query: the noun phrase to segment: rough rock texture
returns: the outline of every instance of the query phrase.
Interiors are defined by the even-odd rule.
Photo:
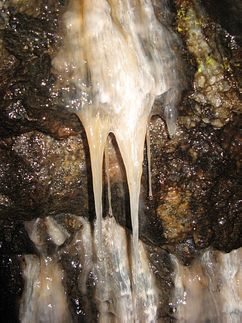
[[[164,260],[166,252],[174,252],[187,264],[204,248],[211,246],[227,252],[241,245],[241,216],[239,212],[240,191],[240,153],[241,143],[239,135],[241,106],[239,96],[241,61],[239,27],[242,20],[236,7],[241,5],[236,0],[231,8],[228,1],[221,1],[218,6],[216,1],[204,1],[204,7],[197,1],[178,1],[170,1],[172,12],[170,17],[163,17],[157,6],[156,11],[161,21],[168,20],[183,40],[182,54],[184,61],[183,69],[190,81],[179,107],[178,131],[175,138],[169,139],[164,121],[156,116],[152,118],[150,126],[153,199],[147,197],[147,164],[145,158],[140,210],[140,236],[147,245],[151,257],[160,259],[161,284],[172,284],[169,275],[169,261]],[[66,213],[94,219],[94,210],[88,149],[84,132],[76,116],[66,110],[62,98],[62,94],[55,89],[55,77],[51,69],[51,59],[61,42],[57,32],[59,18],[64,8],[64,1],[23,1],[12,0],[0,2],[0,193],[0,273],[3,281],[0,285],[0,317],[8,317],[11,322],[17,318],[13,297],[19,297],[22,287],[19,266],[21,254],[36,252],[25,230],[23,221],[51,215],[56,217]],[[112,173],[117,157],[111,149],[110,173],[112,188],[113,212],[120,223],[130,229],[130,224],[127,187],[124,172],[118,176]],[[73,301],[78,311],[78,301],[70,283]],[[224,7],[220,3],[228,5],[226,19],[222,19]],[[161,104],[157,101],[153,111]],[[107,197],[104,201],[107,213]]]

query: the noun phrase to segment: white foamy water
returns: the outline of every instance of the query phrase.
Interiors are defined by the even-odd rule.
[[[125,166],[129,190],[134,253],[135,261],[138,267],[138,212],[144,145],[147,126],[155,98],[168,91],[173,93],[174,80],[178,81],[174,65],[174,53],[170,47],[172,34],[156,20],[151,0],[71,0],[63,19],[64,33],[63,46],[53,61],[53,65],[59,77],[60,85],[70,86],[74,84],[77,90],[76,97],[67,99],[67,104],[79,117],[85,129],[88,141],[91,160],[93,185],[99,240],[98,245],[101,258],[102,235],[102,171],[104,150],[109,132],[114,134]],[[176,109],[171,94],[171,102],[165,106],[165,113],[170,134],[175,133]]]
[[[176,310],[175,315],[178,322],[185,322],[190,323],[194,322],[239,323],[242,321],[242,291],[241,287],[242,277],[242,249],[238,249],[226,254],[218,251],[207,250],[202,256],[194,261],[192,265],[188,266],[181,265],[177,259],[173,256],[173,260],[176,274],[175,281],[175,289],[173,301],[173,305]]]

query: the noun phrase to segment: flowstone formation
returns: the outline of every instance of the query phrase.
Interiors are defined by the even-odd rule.
[[[1,276],[0,317],[15,322],[19,318],[19,299],[23,298],[24,280],[33,260],[34,268],[40,268],[39,258],[49,255],[55,260],[45,269],[61,268],[60,280],[65,288],[70,316],[81,319],[96,320],[98,316],[97,303],[94,296],[93,277],[88,278],[89,286],[85,298],[81,297],[77,275],[84,260],[78,258],[78,247],[72,243],[75,236],[88,223],[94,223],[95,212],[88,142],[83,127],[74,113],[67,106],[67,97],[75,97],[78,91],[72,86],[60,87],[60,81],[53,67],[53,61],[64,44],[63,16],[67,11],[68,4],[63,1],[29,1],[7,0],[0,3],[0,90],[1,94],[0,109],[0,222],[0,263]],[[241,41],[239,30],[239,10],[234,11],[237,1],[227,11],[226,20],[222,18],[222,7],[213,1],[165,1],[166,12],[159,1],[155,0],[153,4],[157,18],[164,28],[172,31],[176,38],[173,51],[182,56],[177,68],[184,91],[178,107],[179,112],[176,135],[170,139],[165,121],[165,107],[171,91],[155,100],[152,110],[152,117],[149,124],[151,181],[153,198],[149,199],[147,152],[145,147],[139,209],[139,236],[144,245],[155,279],[155,284],[159,290],[157,315],[163,321],[175,319],[176,308],[173,301],[176,264],[169,257],[172,252],[185,264],[194,263],[184,271],[194,273],[197,259],[204,259],[203,250],[209,247],[228,252],[241,246],[241,218],[239,212],[240,191],[239,186],[240,157],[239,116],[241,107],[239,99],[240,65],[239,45]],[[108,152],[109,160],[109,172],[103,174],[103,215],[110,214],[108,192],[111,191],[112,214],[127,232],[132,232],[127,181],[124,166],[116,167],[123,163],[115,139],[111,136]],[[25,224],[40,218],[41,252],[36,246]],[[54,222],[59,229],[55,231],[47,230]],[[185,310],[179,310],[184,316]]]

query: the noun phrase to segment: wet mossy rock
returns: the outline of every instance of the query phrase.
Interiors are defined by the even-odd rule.
[[[226,20],[221,19],[223,12],[222,0],[218,5],[213,1],[195,1],[168,1],[173,13],[168,17],[160,17],[160,21],[169,20],[183,42],[184,71],[189,74],[190,83],[180,103],[177,134],[173,139],[168,138],[166,126],[162,119],[153,116],[150,124],[153,200],[148,199],[146,156],[142,181],[142,200],[140,207],[140,237],[150,248],[174,252],[187,264],[202,250],[210,246],[226,252],[242,245],[240,204],[241,196],[240,170],[241,142],[239,135],[241,106],[239,94],[241,63],[239,52],[240,37],[237,33],[239,11],[226,15]],[[51,215],[55,217],[64,214],[71,214],[94,219],[94,208],[88,147],[84,132],[77,118],[66,109],[61,92],[56,86],[56,78],[52,71],[51,60],[62,40],[58,34],[60,17],[65,8],[64,1],[12,1],[0,3],[0,192],[0,250],[1,258],[0,267],[4,276],[9,277],[10,291],[9,298],[20,294],[21,284],[13,286],[12,279],[17,280],[19,275],[19,254],[36,253],[24,228],[24,221]],[[112,198],[114,214],[120,223],[130,229],[127,185],[125,176],[112,178]]]

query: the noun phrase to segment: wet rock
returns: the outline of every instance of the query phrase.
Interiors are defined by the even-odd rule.
[[[51,71],[51,58],[50,56],[59,40],[57,33],[58,22],[57,18],[63,6],[60,2],[42,1],[41,4],[35,3],[35,16],[29,11],[33,4],[22,1],[12,1],[4,10],[8,22],[3,29],[3,36],[0,43],[1,67],[2,76],[0,84],[0,90],[3,98],[0,103],[0,117],[2,124],[0,135],[6,137],[13,135],[19,134],[36,129],[48,133],[57,138],[65,138],[71,135],[76,135],[80,128],[78,120],[57,102],[56,95],[53,91],[53,87],[55,82],[55,78]]]
[[[29,219],[47,215],[72,211],[84,216],[88,216],[87,178],[85,158],[81,136],[69,138],[64,141],[57,141],[52,138],[37,132],[29,132],[13,139],[10,147],[2,149],[0,165],[1,169],[1,193],[8,198],[8,203],[2,206],[2,212],[1,217],[16,217],[20,219]]]
[[[0,89],[4,89],[4,88],[9,82],[12,78],[14,73],[14,71],[18,64],[18,61],[15,56],[9,54],[4,47],[0,45],[0,60],[1,58],[0,73],[1,77],[0,84]]]
[[[221,42],[221,28],[217,28],[208,16],[198,1],[192,4],[188,1],[176,1],[177,9],[177,29],[184,37],[189,52],[196,58],[197,70],[194,76],[193,87],[194,89],[187,98],[190,105],[193,110],[189,126],[194,126],[201,121],[207,124],[211,124],[216,128],[220,128],[230,120],[233,112],[239,112],[241,108],[241,104],[238,95],[238,89],[233,76],[228,54],[224,49],[225,47]]]
[[[56,33],[61,4],[49,4],[50,11],[38,4],[35,12],[24,6],[24,2],[18,2],[8,13],[8,22],[4,28],[2,48],[4,79],[1,87],[3,95],[0,112],[2,120],[1,137],[1,218],[8,217],[26,219],[69,212],[94,218],[90,168],[87,143],[84,134],[76,135],[83,131],[77,118],[64,107],[63,94],[56,86],[56,79],[51,70],[51,54],[58,42],[58,37]],[[152,153],[152,176],[154,197],[151,202],[147,197],[147,168],[144,162],[144,174],[142,182],[142,201],[140,207],[140,237],[151,244],[172,246],[193,239],[196,248],[206,248],[217,235],[217,219],[218,207],[215,200],[225,198],[223,186],[227,183],[237,191],[237,174],[233,167],[238,164],[236,151],[238,142],[238,123],[236,123],[235,132],[230,144],[226,144],[224,140],[229,129],[233,128],[236,117],[232,117],[238,109],[238,99],[230,70],[226,66],[226,50],[222,58],[218,51],[216,40],[208,30],[213,24],[198,5],[191,5],[185,1],[177,1],[177,29],[183,36],[183,40],[188,49],[185,59],[190,61],[191,54],[195,59],[187,65],[193,65],[188,74],[197,68],[194,78],[193,86],[184,97],[180,107],[179,126],[177,136],[171,140],[167,137],[167,130],[162,120],[155,117],[150,125]],[[112,205],[118,222],[131,229],[126,180],[124,172],[121,176],[112,178]],[[168,21],[174,25],[175,10],[170,17],[162,17],[157,5],[157,14],[163,23]],[[233,237],[230,249],[238,245],[238,229]],[[226,203],[230,205],[230,197],[226,195]],[[108,206],[105,193],[104,201],[106,210]],[[54,24],[50,23],[51,17],[55,17]],[[231,221],[225,220],[226,226]]]
[[[213,1],[215,0],[206,0],[205,2],[204,0],[204,5],[208,13],[224,28],[231,34],[240,37],[241,35],[241,30],[242,24],[241,20],[242,16],[242,5],[240,1],[238,0],[233,1],[232,3],[228,0],[224,0],[219,2]]]
[[[172,298],[173,280],[172,272],[173,270],[173,266],[168,252],[161,248],[155,247],[150,245],[146,245],[146,249],[149,261],[156,280],[156,285],[160,291],[160,302],[159,306],[160,310],[157,316],[157,321],[167,322],[171,322],[173,316],[172,309],[166,304],[170,304]]]
[[[164,232],[165,244],[176,246],[190,239],[193,243],[195,249],[205,248],[216,241],[216,247],[220,246],[222,250],[226,244],[228,252],[240,245],[240,220],[238,213],[239,194],[240,188],[238,162],[238,154],[239,144],[235,138],[239,135],[238,121],[233,121],[233,130],[230,137],[226,134],[231,131],[230,125],[219,130],[202,124],[198,127],[189,129],[181,128],[176,138],[172,141],[167,138],[163,121],[154,118],[151,128],[152,163],[154,200],[153,202],[156,207],[157,216],[161,219]],[[226,223],[228,239],[222,241],[219,237],[220,231],[217,218],[222,213]],[[233,233],[233,239],[229,238],[230,229]],[[184,257],[190,256],[184,252]],[[228,212],[221,211],[228,208]],[[228,143],[225,145],[225,136]],[[229,214],[231,209],[234,215]],[[238,147],[232,149],[231,145]],[[160,140],[156,140],[159,135]]]
[[[4,32],[4,43],[7,50],[12,54],[19,59],[28,58],[41,55],[43,52],[47,52],[53,43],[54,42],[52,24],[48,27],[48,23],[38,18],[35,18],[19,13],[15,15],[10,15],[10,17],[8,25]],[[47,30],[50,29],[50,32]]]
[[[23,281],[21,275],[21,271],[20,267],[21,257],[15,255],[15,256],[10,254],[0,255],[0,319],[9,322],[19,322],[18,317],[18,304],[17,300],[19,300],[22,292],[23,285]]]
[[[15,255],[36,253],[36,249],[29,237],[22,221],[1,220],[0,223],[1,227],[0,232],[0,242],[1,240],[0,249],[0,255],[11,254]]]
[[[51,73],[51,60],[49,55],[45,54],[40,57],[31,59],[26,66],[24,62],[18,64],[14,72],[10,73],[10,77],[4,85],[2,91],[4,91],[3,99],[0,103],[0,116],[2,120],[2,127],[0,132],[0,136],[5,137],[22,133],[36,129],[49,134],[59,139],[65,138],[77,134],[80,130],[80,125],[78,119],[70,113],[62,106],[58,105],[54,100],[51,90],[55,81],[55,77]]]
[[[163,303],[165,312],[160,314],[167,323],[172,317],[167,306],[173,279],[169,275],[172,269],[167,257],[169,252],[174,253],[187,265],[199,254],[200,250],[211,246],[226,252],[241,246],[240,187],[240,164],[239,111],[241,107],[238,94],[239,56],[237,48],[238,37],[232,38],[238,27],[229,27],[214,10],[206,5],[209,16],[197,1],[177,1],[170,17],[163,17],[157,4],[156,12],[162,22],[170,22],[182,38],[180,50],[187,66],[184,73],[189,86],[180,103],[177,136],[169,139],[164,121],[157,117],[152,118],[150,126],[153,200],[148,198],[147,172],[147,159],[145,155],[140,208],[140,238],[146,243],[152,265],[162,290],[167,292]],[[60,91],[50,64],[55,50],[61,40],[57,34],[58,18],[63,8],[61,1],[20,1],[10,0],[11,8],[5,4],[4,13],[0,21],[0,97],[0,216],[1,228],[0,233],[1,277],[8,277],[1,283],[1,315],[15,315],[13,295],[20,296],[19,259],[15,254],[36,253],[24,228],[24,221],[51,215],[65,219],[64,225],[73,234],[76,229],[72,215],[85,217],[91,220],[95,218],[88,147],[84,132],[77,118],[67,110],[63,96],[64,89]],[[110,171],[113,213],[120,224],[131,230],[128,189],[124,172],[117,173],[119,158],[110,152]],[[79,263],[64,253],[61,261],[68,274],[67,288],[76,313],[90,304],[82,304],[75,285],[76,280],[74,267]],[[108,215],[107,183],[105,179],[104,188],[104,214]],[[164,102],[156,101],[155,113],[160,115]],[[17,319],[10,317],[11,322]]]
[[[233,71],[234,76],[241,89],[242,83],[242,77],[241,60],[242,62],[241,49],[242,39],[241,32],[242,10],[241,2],[238,0],[231,2],[227,0],[221,1],[218,3],[215,1],[208,0],[204,1],[204,5],[211,19],[215,21],[216,25],[217,34],[220,34],[220,39],[223,45],[222,50],[226,48],[227,54],[229,58],[230,65]]]

